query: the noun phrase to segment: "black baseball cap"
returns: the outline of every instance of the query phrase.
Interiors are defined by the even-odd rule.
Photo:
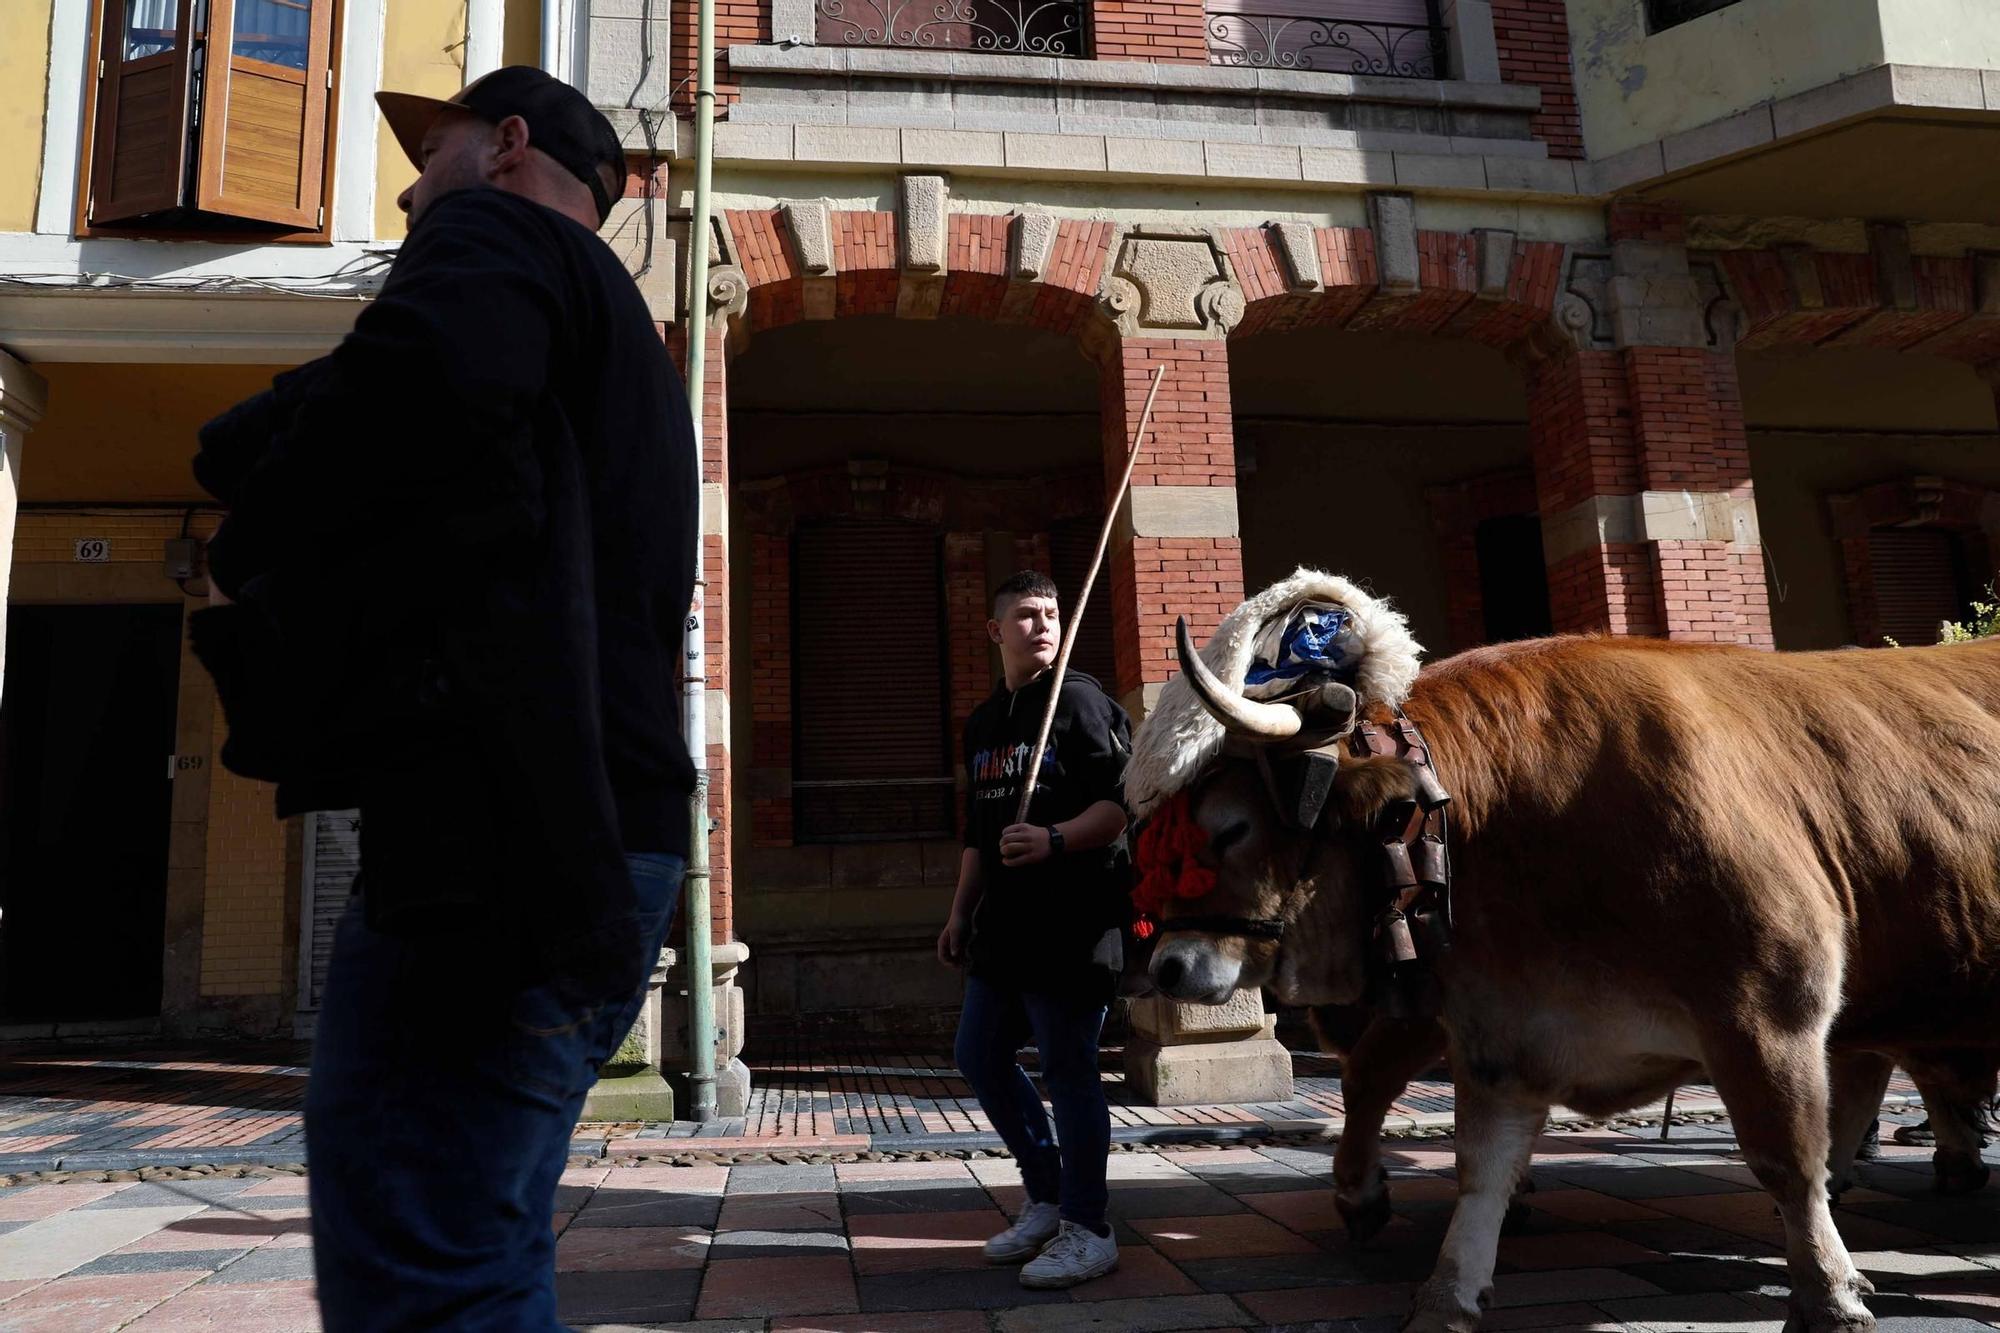
[[[422,170],[421,151],[423,139],[440,115],[450,112],[469,113],[493,125],[518,114],[527,124],[531,146],[547,154],[589,187],[598,209],[600,227],[623,192],[624,151],[608,119],[579,90],[535,67],[518,65],[499,68],[473,81],[448,100],[404,93],[378,92],[375,97],[388,124],[411,162]]]

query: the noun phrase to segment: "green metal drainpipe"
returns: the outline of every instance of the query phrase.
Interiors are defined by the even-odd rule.
[[[709,771],[707,763],[705,683],[705,519],[696,533],[694,603],[687,621],[684,731],[697,774],[691,808],[692,834],[684,897],[689,952],[684,973],[689,988],[690,1119],[704,1122],[716,1116],[716,1047],[709,882]],[[714,0],[698,0],[695,124],[695,181],[691,224],[686,363],[687,393],[693,415],[697,496],[703,496],[703,424],[710,239],[711,184],[715,94],[714,71]]]

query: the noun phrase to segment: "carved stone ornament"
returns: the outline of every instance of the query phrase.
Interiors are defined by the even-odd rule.
[[[747,309],[750,286],[746,273],[741,267],[726,264],[711,266],[708,276],[708,290],[709,312],[711,320],[733,320],[743,315]]]
[[[1567,277],[1555,307],[1556,322],[1581,351],[1614,347],[1609,290],[1613,274],[1613,263],[1610,254],[1592,252],[1572,252],[1568,259]]]
[[[1223,337],[1242,319],[1246,307],[1242,292],[1231,278],[1226,256],[1207,233],[1173,234],[1133,231],[1116,240],[1116,258],[1100,287],[1100,307],[1124,336],[1147,332],[1191,333]]]

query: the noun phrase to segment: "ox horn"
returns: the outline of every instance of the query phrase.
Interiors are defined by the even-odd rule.
[[[1184,615],[1177,622],[1177,647],[1181,670],[1204,708],[1231,732],[1260,739],[1281,740],[1296,736],[1302,728],[1304,718],[1296,708],[1286,705],[1253,701],[1224,685],[1195,651]]]

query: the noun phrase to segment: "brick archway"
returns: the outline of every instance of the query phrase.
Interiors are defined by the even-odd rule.
[[[1261,227],[1223,229],[1222,238],[1246,301],[1245,315],[1232,334],[1236,337],[1308,327],[1463,338],[1503,351],[1547,352],[1559,344],[1553,315],[1561,284],[1565,247],[1559,243],[1522,240],[1509,231],[1416,231],[1413,269],[1408,254],[1385,279],[1375,230],[1367,227],[1309,227],[1302,224],[1267,224]]]
[[[1741,351],[1803,346],[1909,351],[1979,365],[2000,361],[2000,255],[1931,256],[1910,254],[1908,233],[1898,225],[1871,226],[1868,252],[1825,252],[1801,246],[1711,252],[1710,256],[1742,310]]]
[[[942,269],[910,268],[897,212],[882,210],[832,210],[813,205],[725,212],[728,233],[746,285],[736,330],[749,336],[804,320],[864,315],[919,317],[958,316],[1031,327],[1082,339],[1102,322],[1095,303],[1112,237],[1111,223],[1050,218],[1053,234],[1046,265],[1022,265],[1018,215],[953,213],[946,222]]]
[[[915,317],[960,316],[1029,326],[1078,338],[1088,350],[1101,352],[1115,332],[1100,297],[1121,229],[1111,222],[1027,213],[951,213],[945,222],[940,266],[914,264],[897,211],[841,210],[789,203],[772,209],[726,211],[729,259],[744,273],[737,332],[751,335],[804,320],[866,315]],[[1242,317],[1227,332],[1232,339],[1303,326],[1465,338],[1496,349],[1548,351],[1559,345],[1554,313],[1561,286],[1565,246],[1498,231],[1416,231],[1413,258],[1381,261],[1373,228],[1271,224],[1215,229],[1212,235],[1242,298]]]

